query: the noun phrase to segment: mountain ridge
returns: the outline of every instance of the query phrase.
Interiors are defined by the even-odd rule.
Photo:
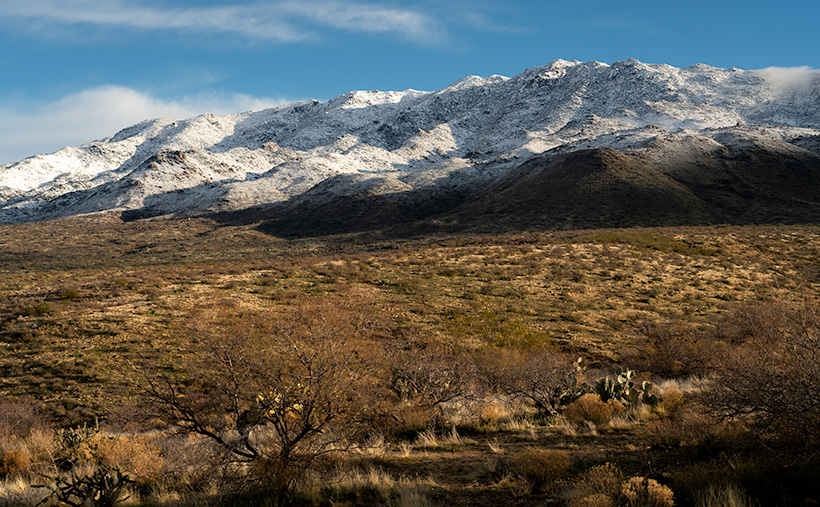
[[[0,223],[32,221],[105,211],[122,213],[124,218],[227,212],[255,208],[281,212],[299,207],[316,210],[344,200],[383,197],[395,200],[420,191],[439,196],[449,204],[431,206],[441,213],[465,213],[454,211],[533,159],[592,149],[613,149],[642,164],[669,176],[667,192],[679,184],[689,193],[709,192],[709,181],[744,162],[758,183],[743,188],[734,172],[732,191],[759,191],[775,197],[781,194],[759,183],[767,168],[782,158],[801,171],[796,183],[782,166],[777,171],[795,193],[815,186],[801,184],[802,178],[814,178],[814,158],[820,151],[820,73],[807,73],[799,84],[784,82],[768,71],[721,69],[700,64],[681,69],[665,65],[646,64],[632,59],[611,64],[558,60],[513,76],[467,76],[438,91],[353,91],[324,102],[304,101],[262,111],[220,116],[206,114],[185,120],[166,118],[148,120],[126,128],[105,139],[0,166]],[[700,216],[694,208],[712,209],[705,221],[743,215],[736,212],[725,213],[707,199],[679,216]],[[813,217],[807,204],[798,215],[801,220]]]

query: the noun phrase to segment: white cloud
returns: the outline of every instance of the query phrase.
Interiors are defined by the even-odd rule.
[[[292,1],[279,4],[278,8],[288,13],[304,17],[318,24],[354,32],[389,33],[395,33],[406,39],[421,43],[430,43],[439,41],[442,37],[443,33],[438,23],[428,16],[412,11],[383,7],[378,5],[370,4],[345,3],[337,1],[303,1],[296,2]]]
[[[295,42],[317,38],[314,27],[339,29],[344,31],[392,34],[416,43],[427,44],[443,37],[444,29],[429,16],[412,10],[386,7],[377,4],[346,2],[331,0],[245,4],[192,8],[150,7],[137,2],[86,0],[5,0],[0,6],[0,19],[23,19],[33,22],[29,29],[48,30],[50,25],[69,26],[79,24],[143,30],[182,30],[230,33],[257,40],[270,40],[280,42]]]
[[[108,85],[85,90],[50,103],[42,104],[31,109],[24,109],[14,104],[0,104],[0,163],[14,162],[26,157],[42,153],[49,153],[65,147],[83,144],[92,140],[111,136],[123,128],[147,119],[161,117],[187,118],[203,113],[227,114],[276,106],[290,101],[268,98],[256,98],[248,95],[210,92],[187,96],[175,101],[165,101],[127,87]]]
[[[820,71],[807,66],[801,66],[797,67],[769,67],[755,71],[759,74],[767,81],[777,88],[785,90],[804,87],[820,79]]]

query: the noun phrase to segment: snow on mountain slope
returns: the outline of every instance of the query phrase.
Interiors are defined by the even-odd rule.
[[[647,143],[675,136],[693,136],[716,149],[723,145],[716,130],[746,124],[762,135],[816,150],[820,127],[820,74],[806,74],[801,81],[784,83],[774,72],[721,69],[698,64],[687,68],[645,64],[633,59],[612,64],[557,60],[510,78],[468,76],[435,93],[407,90],[401,92],[353,91],[326,102],[306,101],[257,112],[218,116],[208,114],[184,120],[166,118],[146,121],[125,129],[108,138],[0,167],[0,223],[36,220],[108,210],[139,210],[134,216],[230,210],[285,201],[301,195],[300,200],[322,200],[332,196],[404,192],[429,187],[476,187],[494,180],[525,161],[549,150],[568,151],[598,146],[638,150]]]

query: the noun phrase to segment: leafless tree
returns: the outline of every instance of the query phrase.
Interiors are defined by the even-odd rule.
[[[216,323],[199,339],[206,356],[194,367],[190,367],[196,377],[186,382],[166,376],[148,378],[143,386],[142,395],[153,412],[183,431],[202,435],[212,442],[235,468],[246,471],[245,478],[257,487],[268,487],[280,493],[287,492],[305,472],[321,464],[323,457],[338,450],[353,438],[365,404],[362,397],[368,383],[367,366],[354,342],[353,330],[344,322],[329,320],[324,316],[307,312],[288,325],[269,327],[261,320],[246,323],[239,333],[233,326],[221,327]]]

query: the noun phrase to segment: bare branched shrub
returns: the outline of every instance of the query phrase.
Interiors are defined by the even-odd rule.
[[[750,417],[755,426],[764,431],[770,430],[782,436],[795,435],[811,444],[819,444],[815,429],[820,426],[820,314],[815,307],[805,304],[798,308],[789,308],[783,305],[767,303],[735,313],[733,340],[722,355],[715,357],[718,367],[714,388],[704,399],[713,413],[725,417]]]
[[[578,383],[579,368],[578,363],[545,346],[533,349],[523,350],[511,348],[487,348],[476,354],[478,372],[485,387],[491,392],[500,393],[529,402],[542,415],[556,415],[560,407],[582,393]]]
[[[146,379],[142,395],[156,414],[184,431],[206,436],[219,450],[228,470],[243,472],[245,484],[285,494],[309,470],[321,467],[332,454],[347,444],[355,435],[365,403],[362,395],[367,392],[368,376],[367,350],[359,341],[357,322],[353,316],[328,308],[301,307],[285,322],[273,322],[264,315],[249,313],[226,321],[212,315],[209,320],[199,320],[198,338],[207,353],[195,367],[198,376],[185,382],[166,376]]]
[[[430,425],[439,425],[443,424],[454,401],[470,396],[475,391],[476,371],[474,363],[464,353],[460,354],[441,344],[429,344],[422,347],[410,346],[403,350],[393,350],[389,355],[390,383],[390,391],[397,405],[392,410],[392,416],[399,432],[424,430]]]
[[[14,435],[20,437],[25,437],[38,430],[51,430],[51,425],[38,406],[33,403],[22,400],[0,397],[0,438],[5,438]]]
[[[640,331],[648,342],[648,355],[639,361],[642,370],[651,371],[657,374],[668,377],[678,377],[686,375],[702,375],[710,370],[712,356],[711,351],[713,343],[690,325],[680,322],[652,322],[641,325]]]

